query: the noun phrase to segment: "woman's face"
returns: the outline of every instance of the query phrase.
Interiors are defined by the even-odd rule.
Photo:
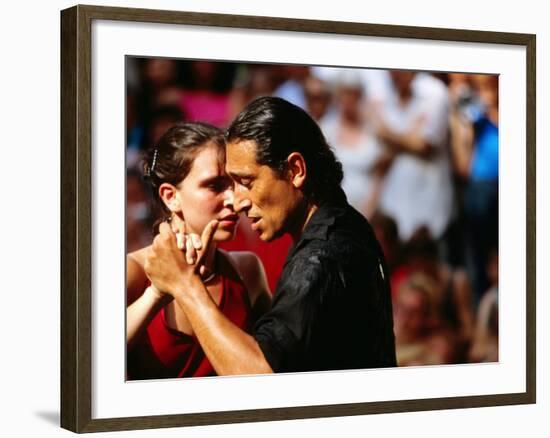
[[[232,239],[235,233],[239,218],[235,212],[233,206],[234,193],[232,180],[226,175],[224,162],[220,159],[218,146],[211,145],[203,148],[196,156],[189,173],[177,186],[177,195],[182,215],[185,222],[187,232],[201,234],[205,226],[213,219],[217,219],[219,224],[213,239],[217,241],[224,241]]]

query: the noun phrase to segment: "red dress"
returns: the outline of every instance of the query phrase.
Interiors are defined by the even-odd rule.
[[[127,372],[128,380],[158,379],[169,378],[214,376],[215,372],[196,338],[169,327],[165,317],[165,308],[162,308],[152,320],[142,338],[127,354]],[[219,307],[224,315],[240,328],[248,331],[251,321],[251,308],[248,293],[242,281],[222,276],[223,284]]]

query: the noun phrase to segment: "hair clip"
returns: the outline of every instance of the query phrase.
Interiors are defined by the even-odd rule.
[[[154,152],[153,158],[151,166],[149,170],[149,174],[153,172],[156,162],[158,153],[158,149],[155,149]]]

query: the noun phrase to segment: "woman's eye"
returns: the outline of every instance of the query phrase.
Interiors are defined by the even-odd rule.
[[[226,190],[232,185],[232,181],[228,178],[220,178],[216,180],[211,182],[207,185],[208,189],[213,191],[217,193],[220,193]]]

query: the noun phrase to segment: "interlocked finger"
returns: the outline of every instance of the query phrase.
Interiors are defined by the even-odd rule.
[[[185,254],[187,263],[191,265],[195,263],[197,257],[197,253],[193,245],[193,241],[191,237],[187,234],[184,239],[185,241]]]

